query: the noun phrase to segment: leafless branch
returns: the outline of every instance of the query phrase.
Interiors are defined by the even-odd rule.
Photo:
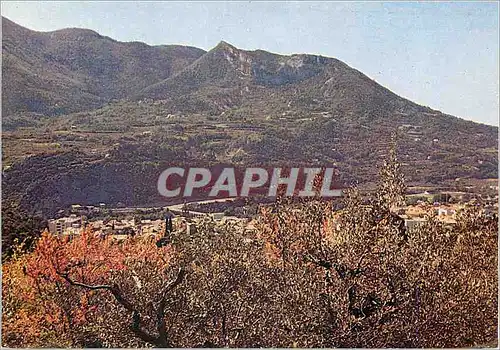
[[[140,325],[141,321],[140,314],[133,306],[122,294],[120,288],[116,285],[91,285],[78,282],[73,280],[69,277],[69,273],[56,272],[63,278],[71,285],[76,286],[90,290],[109,290],[117,301],[119,303],[128,311],[133,313],[132,319],[132,323],[130,328],[135,335],[145,342],[160,346],[164,344],[158,344],[158,338],[153,336],[142,330]]]
[[[165,319],[165,313],[164,311],[167,299],[168,294],[182,282],[185,276],[186,272],[183,268],[180,268],[178,272],[175,280],[168,283],[160,294],[161,297],[156,314],[157,316],[157,328],[159,336],[157,337],[161,347],[171,347],[166,328]]]

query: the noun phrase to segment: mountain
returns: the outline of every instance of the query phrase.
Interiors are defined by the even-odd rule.
[[[357,114],[361,108],[365,111],[368,102],[373,108],[393,109],[401,112],[418,107],[382,87],[361,73],[353,69],[337,59],[314,55],[299,54],[288,56],[273,54],[262,50],[252,51],[241,50],[225,42],[222,42],[179,73],[146,88],[137,95],[138,98],[148,98],[172,101],[179,99],[178,108],[185,106],[186,99],[199,102],[200,106],[212,105],[219,113],[231,107],[244,105],[248,101],[253,104],[257,100],[268,99],[274,91],[278,92],[281,101],[285,97],[289,99],[286,103],[309,108],[311,103],[324,108],[343,108]],[[221,99],[229,102],[222,105],[218,103]],[[303,99],[308,94],[315,98]]]
[[[89,30],[72,28],[45,33],[32,31],[16,24],[6,18],[2,18],[2,29],[3,83],[10,88],[2,91],[3,102],[2,111],[4,116],[22,112],[33,112],[49,115],[55,115],[97,108],[114,99],[121,99],[140,91],[149,85],[175,74],[205,53],[202,49],[175,45],[151,46],[138,42],[122,43]]]
[[[170,165],[211,166],[217,164],[244,166],[273,166],[277,164],[327,166],[338,168],[346,184],[355,181],[368,187],[376,178],[378,166],[386,155],[391,133],[399,134],[398,153],[410,185],[456,188],[461,182],[456,178],[481,179],[498,177],[498,128],[457,118],[404,99],[338,59],[306,54],[280,55],[261,50],[247,51],[222,42],[207,52],[196,48],[177,46],[150,46],[140,43],[121,43],[84,29],[66,29],[48,33],[33,32],[4,19],[3,64],[3,161],[6,166],[2,182],[4,197],[18,200],[25,208],[49,215],[73,203],[92,204],[103,202],[111,204],[145,205],[163,202],[156,191],[156,182],[160,172]]]

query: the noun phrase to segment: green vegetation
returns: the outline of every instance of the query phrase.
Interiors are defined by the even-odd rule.
[[[303,200],[293,203],[288,198],[278,198],[273,205],[262,208],[251,230],[240,224],[219,224],[209,219],[198,221],[196,231],[188,235],[182,229],[173,233],[166,247],[157,247],[154,240],[136,236],[118,244],[110,238],[101,239],[87,231],[69,241],[44,233],[31,253],[17,253],[2,266],[3,292],[2,345],[10,347],[253,347],[294,347],[445,348],[496,345],[498,300],[497,265],[497,217],[487,218],[474,205],[460,212],[454,225],[442,225],[433,214],[426,215],[426,223],[408,232],[401,224],[401,219],[389,210],[395,203],[381,191],[363,199],[355,188],[343,198],[343,211],[334,213],[329,202],[316,199]],[[398,187],[397,175],[392,183],[380,184],[381,189]]]
[[[110,204],[145,205],[160,202],[155,187],[159,170],[175,163],[198,166],[218,164],[261,166],[281,164],[336,167],[345,184],[358,183],[362,186],[372,187],[377,167],[385,157],[392,132],[399,131],[398,154],[408,184],[440,187],[457,178],[480,179],[497,178],[497,128],[462,120],[415,104],[398,96],[337,59],[313,55],[277,55],[260,50],[246,52],[223,42],[208,52],[194,48],[174,46],[154,47],[139,43],[121,43],[86,30],[70,29],[48,33],[32,32],[4,19],[3,108],[3,198],[18,200],[23,208],[49,215],[73,203],[92,204],[103,202]]]

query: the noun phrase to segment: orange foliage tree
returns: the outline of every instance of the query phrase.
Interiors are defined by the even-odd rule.
[[[391,199],[382,192],[368,200],[353,189],[346,192],[342,211],[334,211],[330,202],[316,198],[298,201],[279,197],[273,206],[263,207],[250,230],[243,221],[217,222],[209,218],[198,220],[196,232],[188,235],[183,231],[174,231],[165,247],[157,247],[153,238],[132,237],[120,243],[110,238],[97,238],[88,231],[71,239],[44,233],[31,253],[16,254],[3,265],[3,345],[8,346],[201,347],[458,347],[487,344],[496,339],[497,319],[497,221],[486,218],[477,207],[466,208],[459,213],[456,225],[444,225],[431,212],[422,226],[407,231],[401,218],[391,211]]]
[[[142,302],[147,302],[151,291],[160,291],[167,276],[163,273],[169,262],[169,247],[157,248],[152,240],[142,239],[132,239],[119,243],[110,239],[98,238],[86,230],[83,234],[72,239],[68,237],[60,237],[44,232],[32,253],[20,255],[16,254],[9,262],[3,265],[3,287],[4,313],[3,326],[5,342],[27,346],[47,345],[52,346],[88,345],[99,340],[92,340],[93,329],[103,327],[109,330],[112,338],[127,339],[127,333],[133,332],[142,340],[151,340],[146,333],[142,334],[140,322]],[[134,288],[133,284],[140,284],[138,271],[156,272],[156,278],[150,278],[152,285],[141,293],[144,288]],[[123,314],[111,311],[117,308],[117,303],[123,307],[125,313],[130,313],[131,325],[123,330]],[[130,305],[129,298],[135,298],[138,306]],[[130,346],[139,344],[132,342]]]

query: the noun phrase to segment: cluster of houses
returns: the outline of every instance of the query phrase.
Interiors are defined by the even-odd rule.
[[[112,235],[118,239],[136,235],[155,235],[163,230],[164,225],[163,220],[146,220],[124,219],[98,220],[87,222],[83,217],[72,213],[70,216],[57,219],[49,220],[48,226],[51,233],[59,235],[71,235],[80,234],[84,229],[88,229],[101,237]]]
[[[130,236],[141,235],[149,235],[154,236],[164,231],[165,225],[163,219],[142,219],[135,216],[133,208],[114,208],[106,209],[106,204],[102,203],[98,206],[85,206],[77,204],[71,206],[71,214],[65,217],[49,220],[48,227],[50,232],[57,235],[73,235],[80,234],[85,229],[90,230],[100,237],[104,237],[110,235],[119,240]],[[174,226],[185,230],[189,233],[193,233],[196,229],[196,225],[191,218],[196,218],[201,216],[210,215],[214,220],[219,221],[225,217],[224,213],[216,213],[206,214],[198,212],[178,210],[173,210],[177,217],[173,219]],[[104,219],[88,220],[86,215],[102,213],[105,209],[115,214],[121,214],[121,218],[109,218]],[[143,208],[145,213],[157,210],[159,208]]]
[[[123,239],[129,236],[140,235],[156,235],[164,231],[164,221],[160,219],[153,220],[149,219],[140,219],[136,217],[132,219],[122,218],[98,220],[87,222],[84,215],[87,213],[101,210],[106,206],[102,203],[99,207],[74,205],[72,207],[72,214],[67,217],[49,220],[49,231],[54,234],[61,235],[72,235],[81,233],[83,229],[87,228],[93,231],[97,235],[102,237],[110,235],[118,239]],[[438,220],[448,224],[456,223],[456,212],[465,204],[437,203],[431,204],[422,202],[415,205],[410,205],[399,209],[397,214],[405,220],[405,227],[411,230],[426,222],[425,216],[431,211],[434,211]],[[174,220],[174,227],[185,230],[189,233],[196,231],[196,217],[209,215],[215,220],[230,219],[234,217],[227,217],[222,213],[207,214],[189,211],[176,211],[177,216]],[[498,214],[498,202],[484,204],[484,212],[487,216]],[[468,203],[468,205],[475,205],[474,199]],[[121,212],[126,209],[113,209]]]
[[[60,235],[65,234],[71,235],[72,234],[76,234],[80,233],[84,225],[82,217],[75,214],[71,214],[70,216],[52,220],[49,220],[48,225],[49,231],[54,234]]]

